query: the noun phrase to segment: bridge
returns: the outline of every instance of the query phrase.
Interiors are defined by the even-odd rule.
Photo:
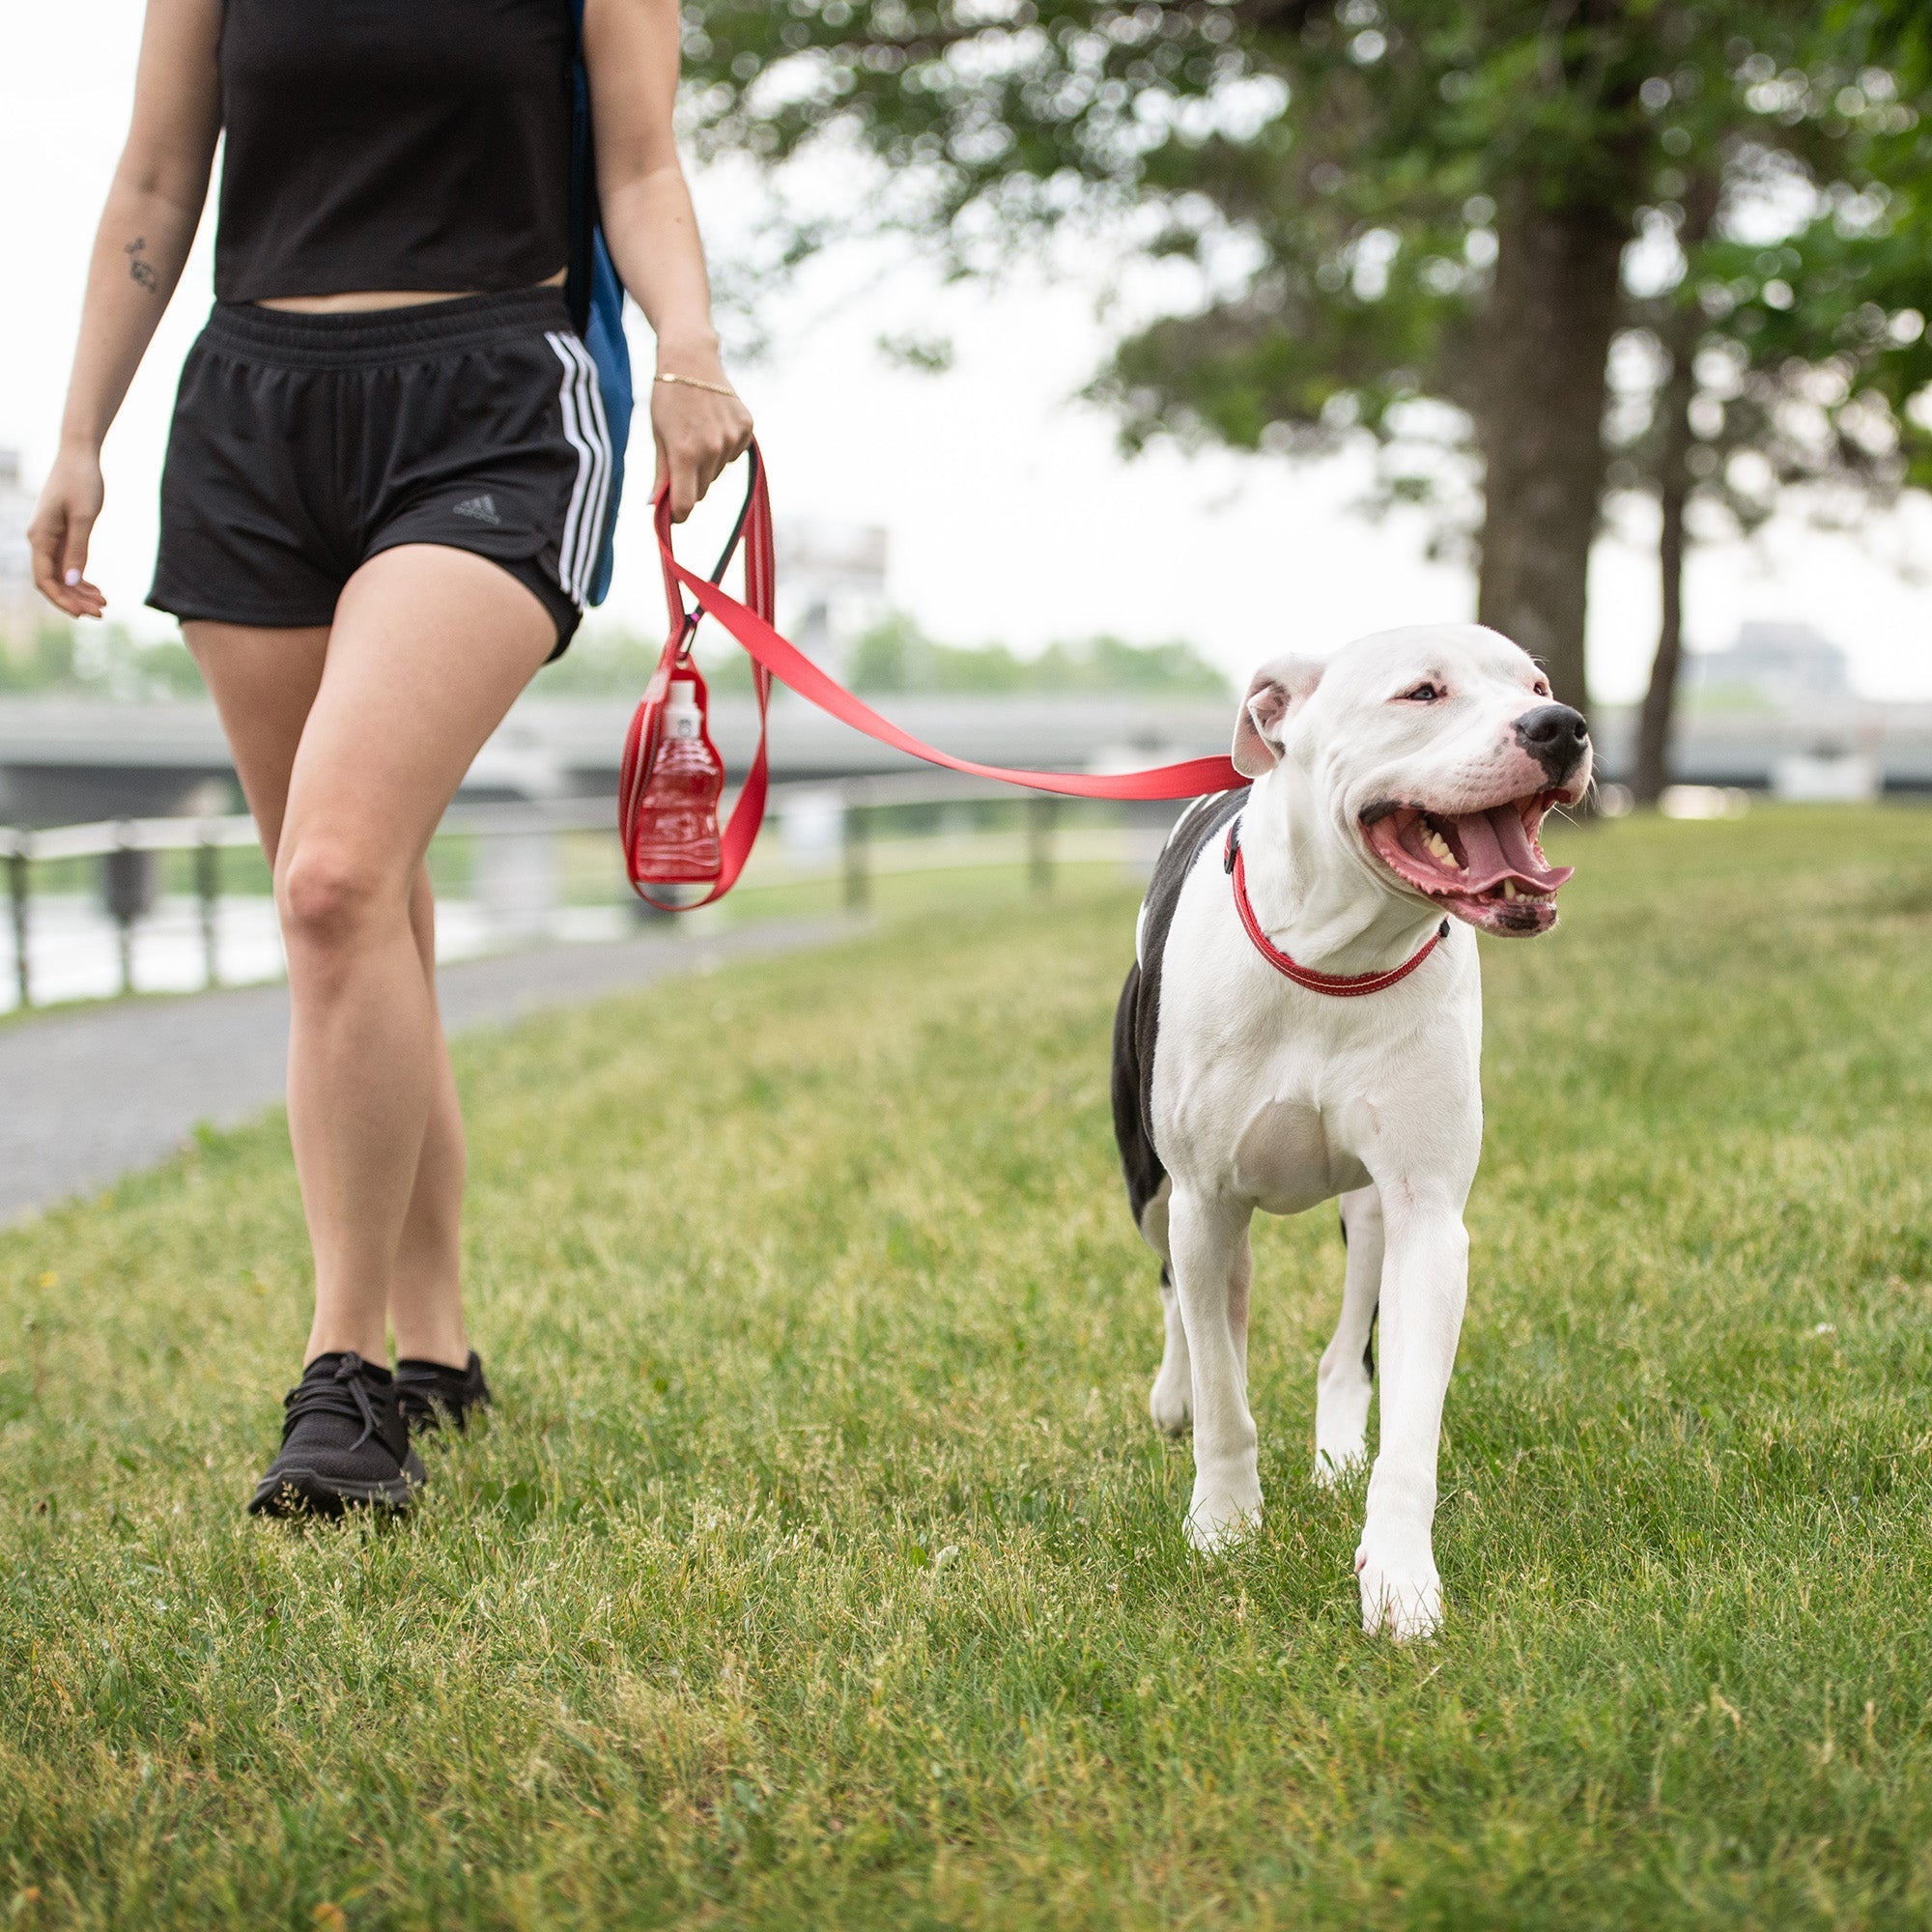
[[[233,767],[213,706],[194,702],[113,704],[91,700],[0,700],[0,822],[43,826],[123,816],[153,817],[186,810],[210,781],[232,781]],[[970,759],[1035,769],[1123,768],[1224,751],[1231,735],[1231,706],[1224,702],[1098,696],[1050,696],[1021,700],[914,696],[885,701],[894,722],[936,746]],[[633,706],[629,701],[573,701],[528,697],[517,705],[478,756],[462,789],[467,800],[568,798],[612,792]],[[781,690],[771,704],[771,766],[775,782],[873,776],[928,768],[838,724]],[[730,771],[742,772],[756,746],[756,709],[750,698],[720,698],[711,707],[712,731]]]
[[[223,809],[233,769],[213,707],[204,702],[112,703],[63,699],[0,699],[0,823],[35,826]],[[965,758],[1033,769],[1121,769],[1221,752],[1231,737],[1232,706],[1226,702],[1133,696],[1056,696],[1010,698],[892,696],[879,707],[918,737]],[[1766,712],[1701,714],[1686,719],[1678,733],[1674,770],[1683,782],[1760,788],[1769,785],[1781,759],[1807,754],[1869,756],[1888,790],[1932,790],[1932,705],[1842,704],[1796,718]],[[462,790],[468,802],[610,795],[614,783],[632,706],[626,701],[567,701],[531,696],[519,703],[480,753]],[[788,693],[779,692],[771,709],[772,768],[775,781],[823,781],[923,769],[916,761],[839,724]],[[712,704],[713,732],[731,771],[742,771],[755,744],[755,709],[748,698],[723,698]],[[1634,734],[1631,710],[1603,707],[1595,718],[1602,776],[1611,781],[1627,775]],[[212,800],[210,781],[219,781],[224,798]]]

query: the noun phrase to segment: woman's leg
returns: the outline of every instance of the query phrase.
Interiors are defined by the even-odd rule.
[[[300,735],[321,682],[329,635],[327,628],[262,628],[191,620],[183,624],[185,640],[212,693],[246,801],[270,867],[274,863],[293,763]]]
[[[294,757],[274,867],[293,1002],[289,1104],[291,1131],[315,1259],[317,1308],[306,1359],[341,1350],[383,1360],[385,1317],[432,1118],[455,1105],[413,899],[428,840],[472,758],[554,644],[554,624],[536,597],[494,563],[462,551],[412,544],[380,554],[355,574],[339,599],[320,682]],[[460,1151],[440,1147],[426,1182],[438,1212],[425,1216],[424,1250],[437,1249],[440,1271],[424,1295],[406,1297],[413,1316],[454,1303],[452,1179],[460,1173]],[[424,1332],[403,1338],[406,1352],[424,1352]]]
[[[435,906],[426,866],[418,867],[410,896],[410,923],[429,996],[435,1032],[433,1087],[429,1115],[390,1284],[388,1314],[398,1360],[430,1360],[460,1370],[468,1364],[469,1345],[462,1305],[460,1222],[466,1169],[465,1136],[453,1072],[436,1007]]]
[[[183,629],[214,700],[267,859],[274,867],[296,751],[322,679],[329,634],[327,628],[265,628],[189,621]],[[455,1086],[439,1030],[436,1094],[425,1134],[390,1292],[390,1319],[400,1354],[463,1367],[469,1351],[461,1309],[459,1226],[464,1172],[464,1140]],[[427,985],[434,1000],[434,904],[426,867],[419,867],[411,898],[411,922]]]

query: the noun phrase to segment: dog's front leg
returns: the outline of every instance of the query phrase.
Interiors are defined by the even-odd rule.
[[[1379,1194],[1374,1184],[1341,1196],[1340,1209],[1347,1249],[1342,1310],[1332,1339],[1321,1356],[1318,1372],[1315,1481],[1323,1486],[1334,1485],[1348,1468],[1365,1459],[1367,1423],[1373,1386],[1370,1351],[1384,1261],[1384,1230]]]
[[[1191,1543],[1206,1553],[1221,1549],[1260,1520],[1261,1508],[1256,1430],[1246,1400],[1246,1344],[1250,1262],[1247,1235],[1252,1207],[1216,1196],[1201,1197],[1176,1186],[1170,1208],[1170,1253],[1190,1364],[1196,1477],[1186,1526]]]
[[[1459,1207],[1420,1199],[1399,1182],[1382,1187],[1386,1246],[1380,1296],[1382,1399],[1379,1446],[1369,1486],[1365,1526],[1356,1560],[1365,1630],[1406,1638],[1430,1634],[1441,1621],[1441,1594],[1432,1542],[1441,1417],[1466,1299],[1468,1244]]]

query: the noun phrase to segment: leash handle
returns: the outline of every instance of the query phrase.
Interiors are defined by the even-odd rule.
[[[654,521],[670,621],[668,644],[631,724],[620,780],[619,819],[633,889],[654,906],[639,876],[635,833],[643,789],[657,751],[671,674],[700,680],[690,658],[690,640],[702,615],[711,615],[752,657],[759,721],[758,749],[722,838],[723,868],[714,889],[696,904],[710,903],[731,888],[744,867],[762,819],[768,785],[768,702],[774,677],[838,721],[894,749],[937,766],[1061,796],[1116,801],[1173,800],[1245,788],[1250,781],[1225,756],[1196,758],[1139,772],[1117,774],[1065,774],[1000,767],[956,757],[928,745],[879,715],[776,631],[773,536],[765,466],[753,441],[746,500],[728,543],[710,576],[700,577],[678,562],[672,544],[668,485],[654,499]],[[742,602],[724,591],[720,582],[741,541],[746,545],[746,599]]]

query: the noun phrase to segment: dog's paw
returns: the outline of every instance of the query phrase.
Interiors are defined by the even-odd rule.
[[[1367,1459],[1365,1442],[1357,1438],[1354,1442],[1329,1446],[1318,1445],[1311,1479],[1318,1488],[1331,1489],[1340,1487],[1361,1470]]]
[[[1417,1564],[1380,1563],[1371,1559],[1366,1550],[1358,1550],[1355,1561],[1364,1631],[1370,1634],[1385,1634],[1398,1641],[1423,1640],[1435,1634],[1440,1627],[1443,1612],[1439,1575],[1431,1559]]]
[[[1351,1467],[1367,1461],[1367,1427],[1374,1386],[1357,1360],[1333,1371],[1325,1358],[1317,1384],[1315,1483],[1329,1488],[1341,1482]]]
[[[1224,1553],[1260,1527],[1262,1504],[1258,1488],[1249,1495],[1206,1492],[1197,1485],[1184,1528],[1189,1542],[1196,1551],[1208,1557]]]
[[[1191,1378],[1185,1375],[1172,1375],[1164,1368],[1152,1383],[1150,1399],[1150,1411],[1156,1426],[1169,1435],[1178,1436],[1188,1433],[1192,1428]]]

